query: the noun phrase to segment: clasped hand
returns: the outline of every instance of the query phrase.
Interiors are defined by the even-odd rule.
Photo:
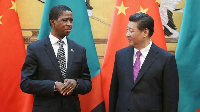
[[[60,82],[56,82],[55,87],[55,88],[60,94],[64,96],[70,95],[74,92],[73,91],[75,88],[77,84],[77,81],[74,79],[66,79],[65,78],[64,83]]]

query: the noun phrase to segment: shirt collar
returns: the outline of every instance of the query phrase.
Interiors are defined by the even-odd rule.
[[[146,57],[149,51],[152,44],[152,43],[151,39],[149,45],[142,49],[140,51],[142,53],[142,57],[143,55],[146,59]],[[134,48],[134,55],[136,55],[136,52],[140,50]]]
[[[49,36],[50,40],[52,44],[53,45],[58,44],[56,43],[60,40],[59,39],[54,36],[50,33]],[[64,41],[64,44],[67,45],[67,41],[66,36],[62,39],[61,40]]]

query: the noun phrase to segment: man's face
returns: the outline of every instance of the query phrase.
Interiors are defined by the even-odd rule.
[[[143,32],[138,29],[137,26],[137,22],[132,22],[130,21],[127,26],[127,31],[126,36],[128,40],[130,46],[137,48],[140,48],[140,44],[144,42],[143,33]]]
[[[59,16],[57,20],[54,20],[54,30],[57,35],[61,37],[68,36],[71,31],[73,25],[72,21],[73,22],[72,12],[70,11],[63,11],[61,15]]]

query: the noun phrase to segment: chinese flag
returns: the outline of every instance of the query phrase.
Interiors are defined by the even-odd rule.
[[[166,43],[159,13],[158,4],[155,0],[116,0],[116,4],[113,17],[111,28],[109,35],[106,51],[101,71],[102,80],[104,96],[105,100],[106,109],[108,112],[108,108],[109,100],[108,102],[109,97],[109,93],[110,85],[112,74],[114,64],[115,56],[116,51],[123,48],[128,46],[128,41],[126,37],[126,31],[127,25],[129,21],[129,16],[135,13],[140,12],[145,13],[151,16],[154,20],[154,33],[152,37],[151,38],[154,43],[160,47],[166,50],[167,50],[166,45]]]
[[[18,17],[16,10],[16,5],[15,0],[0,0],[0,53],[0,103],[1,107],[0,108],[0,112],[31,112],[32,108],[32,96],[24,93],[20,90],[21,69],[25,58],[25,49],[22,35]]]

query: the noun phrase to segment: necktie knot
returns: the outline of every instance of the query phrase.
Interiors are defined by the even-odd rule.
[[[64,42],[65,41],[59,40],[56,42],[60,45],[58,46],[63,46]]]
[[[143,54],[139,51],[136,52],[137,57],[141,56]]]

